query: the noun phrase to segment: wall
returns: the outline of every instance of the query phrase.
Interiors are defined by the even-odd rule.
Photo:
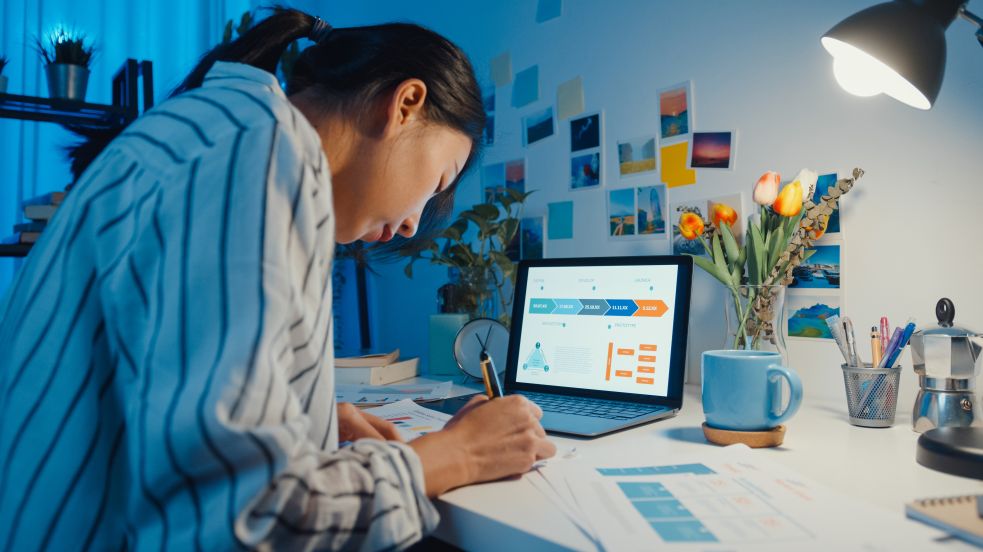
[[[728,172],[699,171],[697,185],[670,190],[670,202],[742,191],[749,210],[751,186],[763,171],[773,169],[790,176],[803,167],[846,174],[857,165],[868,172],[844,204],[844,309],[862,327],[885,315],[898,324],[910,316],[927,323],[934,321],[934,304],[941,295],[951,297],[957,306],[957,322],[983,331],[983,256],[981,252],[983,189],[983,54],[967,21],[956,20],[947,33],[949,51],[946,78],[937,102],[931,111],[918,111],[886,98],[856,98],[842,91],[832,78],[831,61],[818,38],[838,21],[873,2],[706,1],[599,2],[564,0],[562,18],[537,25],[535,0],[471,3],[438,0],[422,3],[375,1],[340,7],[317,2],[301,4],[340,26],[408,19],[431,27],[460,44],[471,56],[484,83],[489,84],[489,61],[504,50],[511,53],[514,72],[539,64],[541,100],[520,110],[510,108],[510,87],[497,89],[497,143],[485,153],[486,163],[527,156],[527,188],[540,190],[529,201],[527,215],[545,214],[547,202],[575,199],[575,239],[547,243],[548,257],[667,253],[669,241],[614,242],[606,237],[605,191],[567,191],[568,127],[560,120],[558,135],[525,149],[520,145],[519,118],[555,102],[555,86],[575,76],[583,75],[587,110],[605,110],[606,121],[607,186],[618,186],[615,139],[655,132],[658,122],[655,89],[685,80],[694,81],[697,130],[738,130],[736,171]],[[400,266],[384,268],[372,282],[374,336],[379,348],[400,347],[405,353],[426,356],[426,315],[434,311],[435,288],[443,282],[443,270],[421,270],[409,285]],[[721,286],[700,272],[694,286],[690,358],[698,373],[698,352],[723,345]],[[838,353],[832,342],[790,342],[791,361],[815,389],[842,394]],[[479,178],[474,174],[460,187],[459,206],[479,201]],[[906,372],[903,394],[914,394],[914,378]],[[973,0],[968,8],[983,13],[983,1]]]

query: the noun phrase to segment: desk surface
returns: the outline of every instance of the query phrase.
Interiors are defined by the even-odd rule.
[[[799,412],[789,423],[784,446],[772,449],[759,449],[754,452],[782,464],[844,495],[896,513],[899,521],[904,519],[904,504],[918,498],[974,493],[983,494],[983,481],[952,476],[924,468],[915,461],[916,434],[910,428],[910,415],[899,412],[894,427],[881,429],[860,428],[848,424],[843,397],[806,397]],[[435,536],[467,550],[511,548],[515,550],[593,549],[591,542],[561,513],[527,481],[519,479],[471,486],[446,493],[436,503],[443,518]],[[623,457],[646,458],[654,462],[669,455],[698,453],[714,446],[705,441],[701,427],[703,420],[699,385],[686,385],[682,412],[676,417],[593,440],[552,437],[561,454],[576,446],[579,458],[601,462]],[[953,549],[977,550],[961,542],[949,541]]]

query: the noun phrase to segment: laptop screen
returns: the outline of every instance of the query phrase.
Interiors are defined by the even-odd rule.
[[[690,260],[678,257],[636,257],[619,262],[617,258],[604,259],[605,264],[584,264],[598,259],[571,259],[522,263],[515,300],[522,300],[521,314],[515,307],[509,359],[509,380],[519,388],[532,389],[539,386],[617,394],[628,394],[649,397],[674,397],[680,394],[685,352],[685,333],[691,271]]]

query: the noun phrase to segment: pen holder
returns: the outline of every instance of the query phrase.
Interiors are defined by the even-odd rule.
[[[894,423],[901,372],[900,368],[872,368],[870,364],[861,367],[841,365],[848,405],[850,424],[862,427],[890,427]]]

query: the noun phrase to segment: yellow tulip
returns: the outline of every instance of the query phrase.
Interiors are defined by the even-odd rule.
[[[761,176],[755,185],[753,192],[753,199],[756,204],[764,206],[772,204],[777,197],[781,178],[779,173],[774,171],[768,171]]]
[[[685,212],[680,216],[679,229],[680,233],[686,240],[694,240],[703,234],[705,227],[702,217],[692,212]]]
[[[728,205],[721,203],[714,203],[712,207],[711,216],[711,220],[715,226],[720,227],[721,223],[724,223],[732,227],[737,221],[738,216],[736,211]]]
[[[797,215],[802,211],[803,197],[803,191],[801,182],[797,180],[783,187],[772,206],[775,212],[786,217],[792,217]]]

